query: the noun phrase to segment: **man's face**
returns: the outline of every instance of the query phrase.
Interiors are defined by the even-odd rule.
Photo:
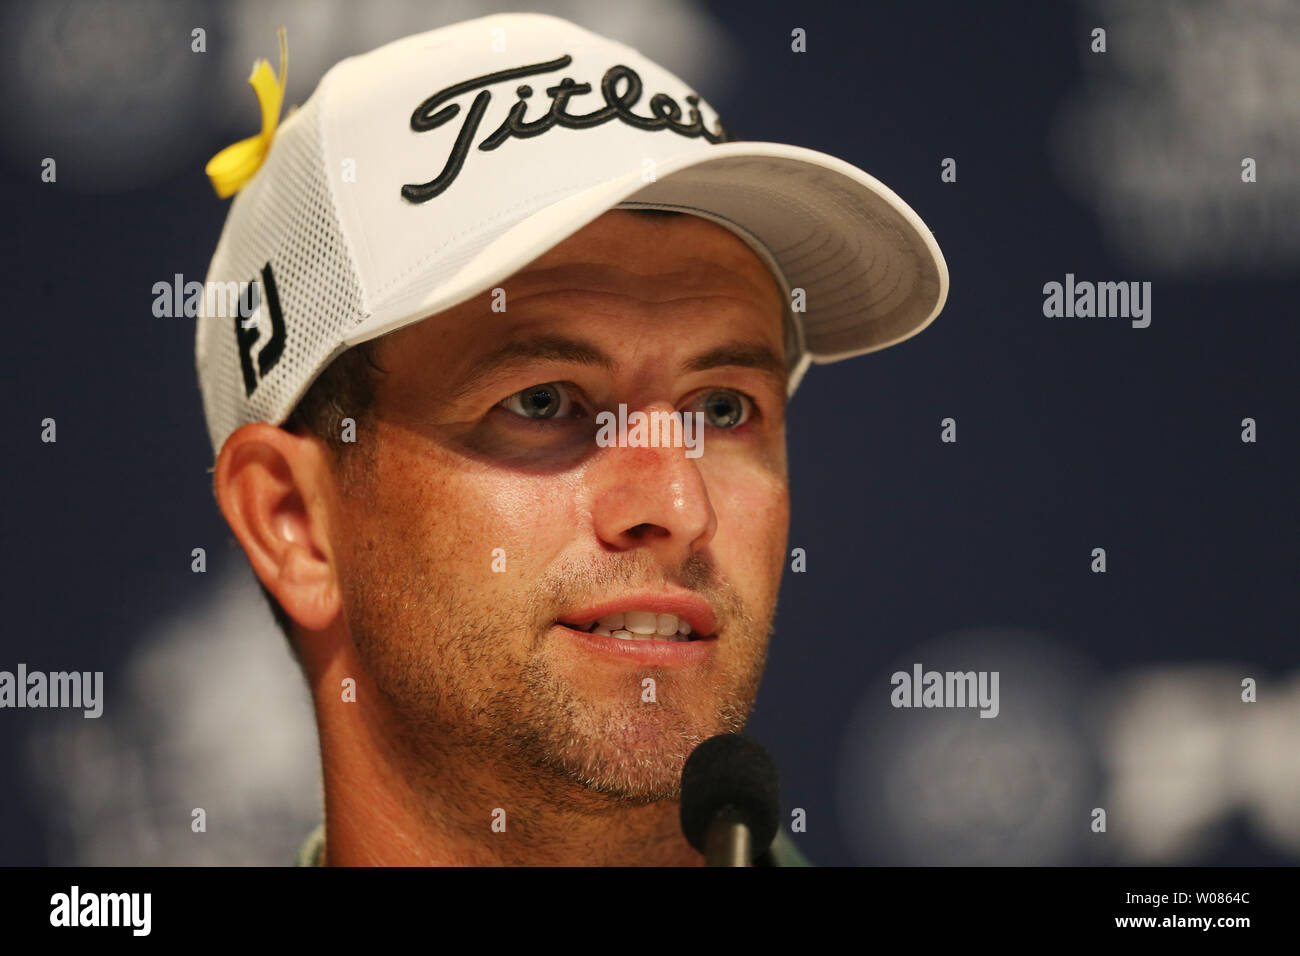
[[[739,731],[750,713],[762,672],[785,553],[788,517],[781,292],[761,260],[735,235],[696,216],[646,217],[618,210],[605,214],[504,283],[505,299],[486,295],[380,339],[375,363],[384,370],[367,436],[370,463],[341,483],[338,556],[346,618],[363,667],[382,693],[399,744],[418,754],[460,752],[499,772],[578,784],[554,791],[648,802],[676,795],[682,763],[696,744],[715,733]],[[705,412],[702,454],[691,458],[684,447],[618,447],[597,442],[597,413],[635,410]],[[710,632],[682,642],[590,638],[581,633],[593,614],[668,608]]]

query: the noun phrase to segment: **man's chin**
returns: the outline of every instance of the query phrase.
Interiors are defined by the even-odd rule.
[[[524,665],[522,686],[509,694],[514,706],[495,708],[496,712],[513,714],[508,731],[517,757],[573,785],[566,789],[575,799],[593,808],[603,803],[644,804],[678,797],[682,767],[690,753],[704,740],[717,734],[742,731],[757,692],[757,674],[747,674],[748,680],[719,680],[717,675],[657,673],[652,684],[632,672],[577,671],[539,655]]]
[[[698,716],[665,710],[649,710],[657,705],[649,703],[632,708],[616,708],[597,717],[589,709],[582,718],[565,726],[548,726],[537,741],[542,762],[548,769],[590,795],[623,804],[646,804],[679,797],[681,770],[688,756],[700,742],[721,731],[716,715]]]

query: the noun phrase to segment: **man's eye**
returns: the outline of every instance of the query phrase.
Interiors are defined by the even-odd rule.
[[[715,428],[734,429],[747,422],[752,412],[752,404],[748,397],[741,393],[729,390],[719,390],[705,393],[694,405],[704,413],[706,423]]]
[[[566,417],[572,413],[573,403],[566,387],[560,383],[545,383],[524,389],[499,402],[500,406],[522,417],[535,420],[542,420]]]

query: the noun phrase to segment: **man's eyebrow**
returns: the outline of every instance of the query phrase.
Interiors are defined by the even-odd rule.
[[[515,366],[523,366],[536,361],[557,361],[589,366],[612,372],[617,371],[617,362],[591,343],[552,332],[509,342],[493,350],[474,362],[455,392],[456,398],[471,394],[481,383]],[[788,371],[783,361],[768,346],[750,342],[731,342],[708,350],[686,361],[684,368],[691,373],[722,367],[738,367],[757,369],[770,379],[783,394],[786,388]]]
[[[700,371],[729,366],[755,369],[771,379],[783,395],[786,390],[788,379],[788,371],[785,364],[776,353],[765,345],[749,342],[732,342],[709,350],[687,361],[685,367],[687,371]]]
[[[455,391],[456,397],[462,397],[473,392],[482,382],[511,368],[540,360],[572,363],[600,368],[612,372],[617,368],[614,360],[591,344],[561,334],[544,334],[508,342],[475,361]]]

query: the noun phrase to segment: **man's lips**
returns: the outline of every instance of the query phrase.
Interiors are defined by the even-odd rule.
[[[688,592],[643,592],[622,596],[566,613],[556,622],[574,630],[589,632],[601,619],[622,614],[627,621],[647,621],[650,619],[634,612],[641,612],[657,615],[672,615],[690,627],[690,640],[709,640],[716,636],[716,615],[707,601]],[[650,640],[672,640],[672,635],[651,634]]]
[[[579,647],[596,655],[599,660],[625,665],[659,668],[686,668],[705,665],[715,652],[718,645],[717,637],[676,639],[657,637],[642,639],[608,636],[576,629],[564,624],[557,624],[555,629],[565,634]]]

